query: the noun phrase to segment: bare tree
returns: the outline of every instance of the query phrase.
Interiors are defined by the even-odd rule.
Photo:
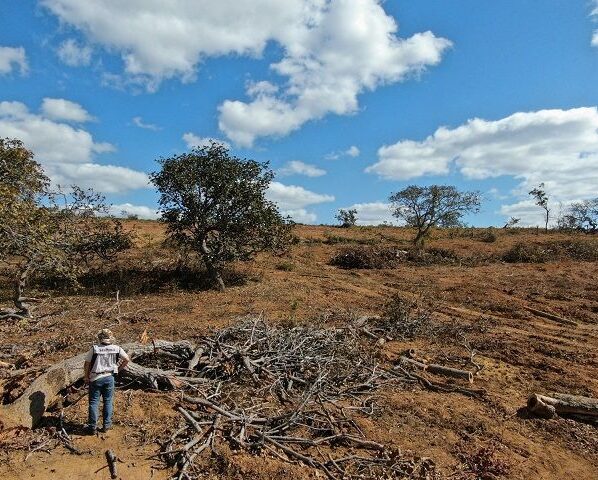
[[[503,227],[504,229],[511,228],[515,227],[518,223],[519,224],[521,219],[516,217],[510,217]]]
[[[281,248],[290,241],[290,221],[281,216],[275,204],[265,198],[266,191],[274,175],[267,165],[251,160],[243,160],[230,155],[226,147],[214,142],[207,146],[194,149],[189,153],[158,160],[161,170],[150,175],[152,181],[160,193],[159,201],[162,219],[167,225],[170,238],[180,245],[187,247],[198,254],[203,261],[212,280],[219,289],[223,290],[225,286],[221,273],[226,263],[236,260],[247,260],[260,251]]]
[[[45,273],[59,276],[76,284],[77,277],[93,258],[109,259],[131,245],[131,236],[123,232],[121,224],[115,219],[104,217],[108,211],[100,195],[74,187],[69,193],[51,190],[49,181],[41,167],[33,158],[33,154],[18,140],[0,139],[0,259],[14,274],[14,310],[2,310],[0,318],[23,318],[31,316],[30,302],[36,302],[35,298],[27,297],[24,292],[31,275]]]
[[[389,199],[394,209],[393,215],[405,221],[407,225],[417,229],[417,234],[413,241],[416,246],[423,248],[425,239],[429,236],[431,230],[435,227],[452,227],[461,225],[461,218],[468,213],[478,213],[481,203],[481,194],[476,191],[468,191],[462,192],[451,186],[434,185],[426,187],[412,185],[391,195]]]
[[[559,217],[559,228],[567,230],[579,230],[588,233],[596,233],[598,230],[598,197],[593,199],[585,200],[574,202],[568,207],[565,214]]]
[[[529,193],[534,199],[536,204],[544,210],[545,224],[545,231],[548,232],[549,215],[551,210],[549,206],[549,196],[545,190],[545,183],[540,183],[537,187],[533,188]]]

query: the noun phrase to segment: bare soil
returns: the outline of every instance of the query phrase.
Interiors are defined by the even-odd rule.
[[[530,393],[559,392],[598,397],[598,262],[563,258],[540,263],[506,263],[500,260],[502,254],[517,243],[596,242],[585,235],[537,232],[533,230],[494,230],[496,241],[486,241],[483,230],[438,230],[427,247],[453,253],[452,258],[440,263],[421,264],[405,261],[384,269],[342,269],[329,264],[331,259],[343,246],[382,246],[408,250],[412,232],[404,228],[378,227],[341,228],[296,226],[297,243],[283,256],[261,254],[255,262],[234,264],[227,278],[233,285],[223,293],[207,289],[203,274],[186,265],[184,256],[163,246],[164,227],[156,222],[128,222],[126,226],[136,232],[136,249],[82,281],[83,289],[71,292],[49,278],[31,289],[44,299],[36,306],[36,320],[0,323],[0,360],[25,366],[45,366],[88,349],[98,329],[109,326],[122,344],[144,336],[171,340],[190,339],[237,321],[241,316],[263,314],[269,321],[283,325],[309,324],[336,325],[363,314],[378,315],[395,294],[424,303],[436,324],[445,326],[444,334],[386,343],[379,354],[382,362],[392,363],[407,349],[414,347],[423,358],[447,365],[467,361],[464,339],[478,352],[475,360],[483,366],[473,385],[488,392],[482,400],[458,394],[434,392],[417,387],[379,391],[374,415],[359,420],[368,438],[415,456],[432,458],[441,478],[580,479],[598,478],[598,426],[569,419],[540,419],[530,417],[523,408]],[[87,437],[80,431],[86,416],[86,398],[65,409],[67,428],[83,455],[75,455],[60,447],[44,453],[43,448],[28,455],[31,443],[43,431],[0,431],[0,479],[46,478],[69,479],[109,478],[103,451],[111,447],[122,461],[119,465],[121,479],[168,479],[173,471],[157,469],[161,464],[150,456],[159,450],[155,438],[179,424],[173,395],[122,389],[116,393],[115,428],[103,436]],[[220,459],[206,460],[205,478],[297,479],[318,478],[321,473],[302,465],[286,463],[272,455],[225,451]],[[527,306],[577,321],[578,327],[564,325],[528,312]],[[0,300],[6,306],[10,301],[10,287],[5,280]],[[0,369],[0,394],[8,382]],[[49,412],[47,425],[52,425],[54,413]],[[121,304],[114,302],[117,289]]]

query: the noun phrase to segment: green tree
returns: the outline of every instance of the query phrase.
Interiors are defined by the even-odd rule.
[[[549,196],[546,191],[544,183],[540,183],[537,187],[533,188],[528,194],[534,198],[536,204],[544,210],[545,224],[545,231],[548,232],[548,227],[550,212],[551,210],[549,206]]]
[[[461,220],[466,213],[478,213],[481,203],[481,197],[478,191],[468,191],[462,192],[451,186],[434,185],[426,187],[411,185],[400,191],[391,195],[389,199],[394,210],[392,215],[405,221],[408,226],[416,228],[417,233],[412,243],[423,249],[425,239],[429,236],[432,229],[436,227],[453,227],[462,225]]]
[[[94,258],[110,259],[131,245],[131,237],[124,232],[119,221],[106,216],[108,211],[100,195],[74,187],[69,193],[51,190],[49,180],[33,157],[33,153],[26,148],[21,141],[12,139],[0,139],[0,259],[12,272],[14,279],[14,302],[16,309],[5,309],[0,312],[0,318],[24,318],[32,315],[29,303],[38,300],[24,295],[24,290],[31,276],[35,274],[50,274],[59,276],[76,284],[78,277]]]
[[[291,222],[281,216],[275,204],[265,198],[265,193],[274,176],[267,164],[231,156],[225,146],[214,142],[207,146],[193,149],[191,152],[157,160],[162,169],[149,175],[160,194],[159,204],[162,219],[167,225],[169,237],[180,245],[197,253],[202,260],[215,286],[222,290],[226,288],[221,273],[226,263],[237,260],[249,260],[259,251],[279,249],[286,246],[290,240]]]
[[[341,227],[347,228],[355,226],[357,221],[357,209],[351,209],[347,210],[345,209],[340,209],[335,217],[341,225]]]

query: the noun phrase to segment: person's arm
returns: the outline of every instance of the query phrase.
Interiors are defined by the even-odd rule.
[[[87,355],[84,362],[84,380],[87,385],[90,381],[91,361],[93,357],[93,348]]]
[[[91,366],[90,362],[86,361],[84,363],[84,380],[86,384],[88,384],[90,380],[90,370]]]
[[[126,368],[130,361],[130,359],[126,352],[121,348],[120,351],[120,356],[121,360],[119,363],[119,372],[125,369],[127,369]]]

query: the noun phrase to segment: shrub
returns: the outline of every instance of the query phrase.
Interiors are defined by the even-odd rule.
[[[521,242],[516,244],[502,255],[502,260],[511,263],[540,263],[562,259],[568,259],[582,261],[598,261],[598,242],[594,241],[569,240],[567,241],[556,241],[537,244],[529,244]]]
[[[289,262],[280,262],[276,267],[276,269],[280,271],[284,271],[288,272],[295,271],[296,267],[295,263]]]
[[[363,247],[346,247],[339,250],[331,260],[329,264],[345,269],[376,269],[391,268],[397,265],[400,261],[400,254],[395,248],[383,247],[361,246]]]
[[[482,242],[487,243],[492,243],[496,242],[498,237],[492,228],[488,228],[477,236],[477,239]]]
[[[403,298],[400,294],[395,294],[383,308],[383,313],[376,326],[382,329],[394,338],[408,339],[412,339],[419,336],[432,334],[435,327],[430,318],[429,312],[423,308],[417,301],[413,301]]]
[[[505,252],[502,256],[502,260],[508,263],[542,263],[555,258],[555,252],[540,244],[530,244],[522,242],[519,242]]]

